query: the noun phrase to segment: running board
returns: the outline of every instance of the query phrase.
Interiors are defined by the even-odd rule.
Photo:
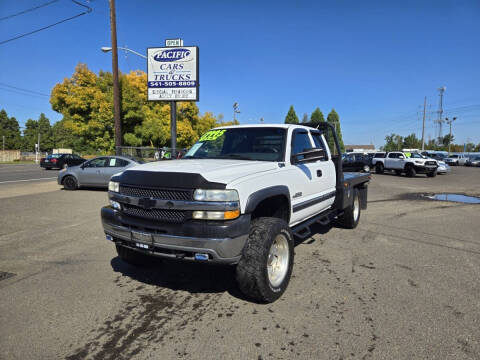
[[[339,214],[334,210],[329,209],[293,227],[292,231],[294,235],[302,240],[306,239],[308,237],[312,234],[310,227],[312,225],[315,223],[318,223],[323,226],[327,225]]]

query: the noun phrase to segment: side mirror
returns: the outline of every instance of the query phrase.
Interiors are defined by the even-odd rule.
[[[405,158],[402,154],[401,156],[400,154],[399,159],[405,159]]]
[[[291,164],[298,164],[310,162],[314,162],[320,160],[326,160],[327,158],[326,154],[324,149],[314,148],[313,149],[309,149],[291,156]]]

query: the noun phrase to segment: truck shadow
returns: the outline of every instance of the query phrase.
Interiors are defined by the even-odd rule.
[[[233,266],[211,265],[171,260],[162,260],[154,258],[142,268],[132,266],[122,261],[119,257],[115,257],[111,261],[112,270],[140,283],[173,290],[181,290],[193,293],[220,293],[227,292],[231,295],[242,300],[249,301],[240,291],[236,285],[235,278],[235,269]]]
[[[151,258],[147,264],[143,267],[136,267],[128,264],[123,261],[117,256],[112,259],[110,264],[114,272],[120,273],[123,276],[140,283],[157,287],[186,291],[192,293],[222,293],[227,292],[232,296],[245,301],[252,302],[252,299],[245,297],[236,284],[235,277],[235,267],[224,265],[210,265],[198,263],[178,261],[166,259]],[[325,226],[318,224],[311,225],[312,234],[308,237],[304,239],[294,237],[295,246],[302,244],[311,244],[315,242],[314,235],[326,233],[334,226],[330,224]]]

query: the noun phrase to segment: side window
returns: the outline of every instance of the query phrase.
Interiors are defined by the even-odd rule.
[[[312,148],[312,145],[308,136],[308,134],[305,130],[305,132],[294,132],[293,136],[292,147],[292,155],[294,155],[305,151]]]
[[[319,132],[311,132],[311,135],[313,139],[315,148],[323,149],[325,152],[325,160],[322,161],[326,161],[328,160],[327,153],[324,142],[322,140],[321,133]]]
[[[390,158],[398,158],[398,154],[396,153],[391,153],[387,156]]]
[[[124,167],[128,165],[129,164],[128,161],[122,159],[114,158],[108,158],[108,167]]]
[[[90,160],[86,166],[87,167],[96,168],[101,167],[105,167],[105,163],[107,159],[105,158],[98,158],[96,159]]]

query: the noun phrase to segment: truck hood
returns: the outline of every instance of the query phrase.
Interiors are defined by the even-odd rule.
[[[205,178],[207,181],[227,184],[235,180],[254,174],[262,172],[271,171],[278,169],[277,162],[238,160],[210,159],[187,159],[183,160],[169,160],[153,162],[135,166],[126,170],[125,172],[131,171],[140,171],[162,173],[187,173],[198,174]]]

